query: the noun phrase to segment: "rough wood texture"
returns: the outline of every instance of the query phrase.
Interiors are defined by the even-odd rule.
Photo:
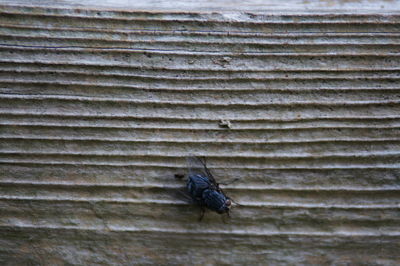
[[[269,6],[258,1],[241,1],[228,7],[211,1],[201,8],[198,1],[180,6],[164,1],[137,2],[118,1],[114,5],[95,1],[35,1],[1,1],[0,8],[0,265],[177,264],[294,264],[331,264],[400,265],[400,233],[400,18],[398,1],[312,1],[308,3],[293,0],[282,6]],[[184,156],[191,154],[206,155],[211,169],[220,181],[240,180],[225,187],[228,194],[243,205],[232,210],[232,219],[223,222],[218,214],[207,212],[203,222],[197,222],[200,211],[177,197],[176,189],[185,183],[173,175],[186,173]],[[219,120],[229,120],[231,129],[221,126]],[[345,10],[349,5],[358,9]]]

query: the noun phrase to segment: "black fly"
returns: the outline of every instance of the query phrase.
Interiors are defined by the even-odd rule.
[[[221,214],[227,213],[228,217],[232,203],[232,199],[226,196],[207,167],[205,160],[194,156],[190,156],[192,157],[187,157],[187,161],[189,170],[189,173],[187,181],[187,189],[190,196],[192,200],[202,208],[202,212],[201,216],[199,220],[202,220],[206,208]]]

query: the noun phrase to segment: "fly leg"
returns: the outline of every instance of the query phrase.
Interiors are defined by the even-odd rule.
[[[240,204],[231,198],[229,198],[230,200],[238,206],[244,206]],[[229,212],[228,215],[229,217]]]
[[[229,210],[226,214],[228,215],[224,216],[226,215],[221,215],[221,219],[224,224],[227,224],[230,218],[230,215]]]
[[[201,214],[198,220],[200,222],[201,222],[204,216],[205,212],[205,208],[203,207],[201,207]]]

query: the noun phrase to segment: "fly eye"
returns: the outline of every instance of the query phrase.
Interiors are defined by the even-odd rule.
[[[231,205],[231,200],[228,199],[228,201],[227,199],[225,203],[227,207],[230,207]]]

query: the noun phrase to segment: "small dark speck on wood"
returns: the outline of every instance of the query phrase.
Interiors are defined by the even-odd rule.
[[[173,176],[177,179],[182,179],[186,176],[183,174],[176,174]]]

